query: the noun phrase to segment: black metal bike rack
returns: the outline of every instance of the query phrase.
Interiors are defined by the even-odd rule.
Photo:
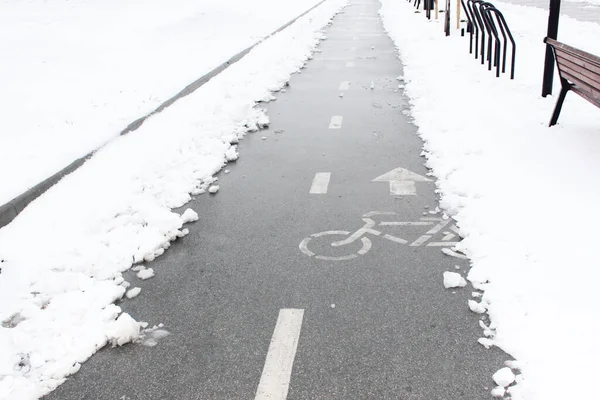
[[[514,79],[515,73],[516,51],[516,44],[506,21],[502,13],[491,3],[480,0],[465,0],[461,0],[461,4],[465,12],[467,19],[467,32],[469,32],[470,41],[469,52],[474,53],[476,59],[481,57],[481,64],[484,65],[488,60],[488,70],[492,70],[492,64],[496,69],[496,76],[500,77],[500,71],[505,74],[508,43],[510,41],[512,49],[511,60],[511,73],[510,78]],[[473,38],[475,43],[473,50]],[[502,61],[499,60],[502,54]],[[488,39],[486,44],[486,34]],[[481,36],[481,42],[478,40]]]
[[[516,51],[516,44],[512,34],[503,14],[491,3],[484,0],[460,0],[462,7],[465,12],[467,20],[467,31],[469,34],[469,53],[474,55],[476,59],[480,59],[482,65],[488,64],[488,71],[495,67],[496,73],[496,77],[500,77],[500,73],[506,73],[506,68],[508,45],[509,41],[512,49],[511,56],[511,68],[510,79],[514,79],[515,73]],[[431,11],[434,7],[434,0],[408,0],[418,10],[423,2],[423,9],[426,13],[427,18],[431,19]]]

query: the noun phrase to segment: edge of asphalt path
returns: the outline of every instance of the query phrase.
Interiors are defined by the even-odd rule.
[[[252,45],[236,54],[209,72],[187,86],[177,94],[165,101],[154,110],[142,117],[132,122],[124,129],[120,132],[119,136],[135,131],[150,117],[161,112],[182,98],[191,94],[205,84],[211,79],[246,56],[253,48],[285,29],[298,20],[328,0],[321,0],[316,4]],[[35,185],[25,192],[11,200],[7,203],[0,206],[0,229],[12,222],[28,205],[44,193],[51,187],[58,183],[62,178],[78,169],[102,147],[101,147],[90,152],[84,156],[74,161],[64,168],[43,181]]]

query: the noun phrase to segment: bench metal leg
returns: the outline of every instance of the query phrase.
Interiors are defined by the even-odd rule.
[[[553,113],[550,122],[549,126],[552,127],[557,123],[562,107],[564,101],[567,93],[570,89],[570,84],[565,80],[561,78],[562,87]]]

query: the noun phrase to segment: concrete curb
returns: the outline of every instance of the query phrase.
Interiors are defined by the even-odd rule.
[[[238,53],[216,68],[187,86],[181,91],[174,96],[164,102],[155,110],[129,124],[119,135],[123,135],[136,130],[150,117],[162,111],[173,104],[178,100],[192,93],[206,83],[211,79],[241,59],[250,52],[253,48],[291,25],[297,20],[316,8],[327,0],[321,0],[321,1],[251,46]],[[14,220],[18,214],[37,198],[58,182],[65,176],[73,172],[86,162],[85,161],[91,157],[96,150],[95,150],[84,156],[78,159],[63,169],[7,203],[0,206],[0,228],[4,227]]]

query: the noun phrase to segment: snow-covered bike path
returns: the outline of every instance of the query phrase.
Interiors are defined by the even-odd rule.
[[[271,127],[248,136],[239,144],[240,159],[219,176],[220,190],[214,195],[204,194],[188,204],[200,214],[200,221],[162,257],[149,264],[159,275],[142,283],[142,294],[121,307],[141,320],[162,321],[170,334],[153,347],[134,345],[102,350],[82,366],[81,370],[46,398],[51,399],[203,399],[282,398],[297,399],[491,399],[492,375],[509,358],[496,348],[487,350],[477,342],[482,335],[478,315],[465,306],[475,290],[471,287],[444,289],[443,272],[465,274],[469,262],[449,250],[460,239],[458,229],[437,208],[435,185],[420,157],[422,144],[411,121],[407,98],[403,94],[402,65],[377,13],[381,4],[375,0],[352,0],[326,31],[327,38],[302,73],[293,76],[287,90],[266,106]]]

